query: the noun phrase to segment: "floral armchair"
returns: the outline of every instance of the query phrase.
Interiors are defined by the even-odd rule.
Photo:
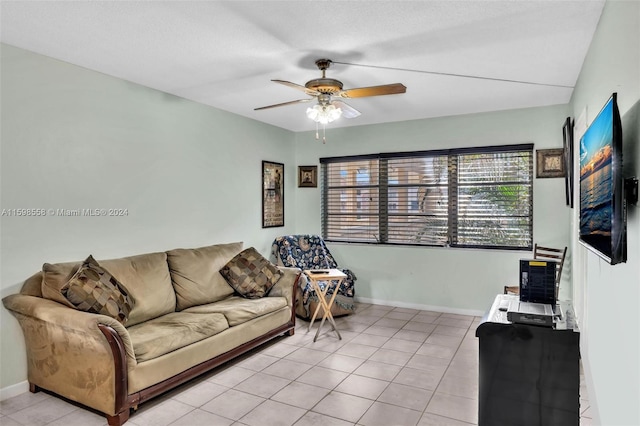
[[[334,316],[347,315],[355,312],[354,293],[355,295],[354,283],[356,276],[348,269],[339,268],[321,236],[315,235],[289,235],[276,238],[272,245],[271,260],[279,265],[303,269],[325,269],[334,268],[339,269],[347,275],[339,290],[331,310]],[[312,287],[306,276],[302,273],[296,297],[296,314],[303,319],[310,319],[319,303],[318,296]],[[320,280],[319,285],[323,290],[327,282]],[[333,294],[333,288],[329,288],[326,298]]]

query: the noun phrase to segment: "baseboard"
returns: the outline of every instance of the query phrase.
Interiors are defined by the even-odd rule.
[[[4,388],[0,388],[0,402],[5,400],[19,395],[29,391],[29,385],[27,381],[24,381]]]
[[[395,307],[406,308],[439,312],[443,313],[447,313],[472,316],[482,316],[486,313],[483,311],[468,309],[462,309],[447,307],[428,305],[384,300],[370,299],[372,298],[355,297],[356,302],[374,304],[391,306]]]

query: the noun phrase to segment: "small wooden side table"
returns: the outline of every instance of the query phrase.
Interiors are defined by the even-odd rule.
[[[327,319],[340,340],[342,339],[331,313],[331,309],[341,284],[347,276],[347,275],[337,269],[318,269],[316,270],[305,270],[304,272],[309,279],[311,284],[319,299],[319,303],[312,317],[308,330],[310,331],[321,307],[323,308],[324,313],[319,327],[314,338],[314,342],[317,340],[320,330]],[[329,301],[326,300],[326,295],[329,289],[336,281],[335,289]],[[318,283],[320,281],[328,281],[323,291]]]

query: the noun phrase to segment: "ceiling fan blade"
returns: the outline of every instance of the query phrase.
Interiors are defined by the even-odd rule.
[[[384,85],[350,89],[342,91],[336,95],[345,98],[355,98],[385,95],[406,93],[406,88],[403,84],[399,83]]]
[[[307,99],[301,99],[282,103],[266,106],[253,109],[256,110],[262,110],[267,109],[284,106],[291,105],[299,103],[303,103],[308,102],[314,99],[315,98],[309,98]]]
[[[271,81],[288,86],[289,87],[302,91],[309,95],[316,95],[320,93],[315,90],[309,89],[304,86],[294,83],[288,81],[273,79],[275,80],[271,80]]]
[[[342,117],[350,119],[351,118],[355,118],[361,115],[361,113],[357,110],[344,102],[337,100],[335,100],[330,103],[332,104],[337,108],[341,108],[342,112]]]

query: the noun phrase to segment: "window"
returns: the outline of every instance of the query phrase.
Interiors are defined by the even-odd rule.
[[[379,160],[375,158],[368,159],[364,158],[321,165],[323,196],[327,216],[331,218],[327,223],[323,235],[326,240],[378,242],[380,216],[379,211]]]
[[[370,243],[483,248],[532,249],[532,204],[533,144],[464,149],[378,154],[365,156],[321,158],[322,188],[322,232],[325,240]]]

